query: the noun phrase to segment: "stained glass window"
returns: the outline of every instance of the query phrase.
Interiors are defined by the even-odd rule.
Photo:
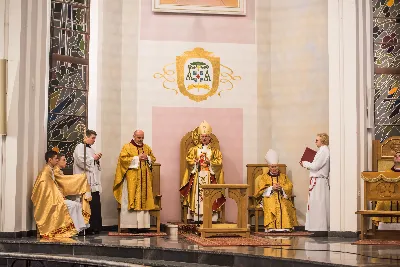
[[[61,153],[65,154],[67,159],[67,167],[64,172],[67,173],[72,173],[73,153],[75,146],[82,141],[83,131],[87,125],[87,111],[89,52],[90,27],[89,22],[89,18],[90,0],[51,0],[50,56],[50,67],[48,97],[47,149],[50,150],[57,147]]]
[[[399,41],[400,31],[400,1],[390,0],[372,0],[373,14],[373,31],[374,65],[374,90],[375,138],[382,141],[391,136],[400,136],[400,94],[399,90],[400,84],[400,45]]]

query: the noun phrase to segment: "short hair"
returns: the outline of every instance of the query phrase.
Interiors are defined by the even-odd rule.
[[[46,163],[55,156],[56,156],[59,154],[55,151],[51,150],[52,151],[47,151],[45,154],[45,159]]]
[[[324,133],[320,133],[316,135],[321,138],[321,143],[328,146],[329,144],[329,138],[328,134]]]
[[[97,136],[97,133],[93,130],[88,129],[87,131],[86,129],[85,135],[86,133],[86,137],[88,137],[93,136],[91,135]]]
[[[65,157],[65,154],[59,153],[57,155],[58,160],[59,159],[62,159],[60,158]]]

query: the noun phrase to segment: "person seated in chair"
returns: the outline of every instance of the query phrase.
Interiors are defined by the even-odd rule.
[[[90,227],[89,221],[91,216],[90,201],[92,197],[91,194],[91,189],[87,179],[81,179],[82,175],[78,174],[72,175],[64,175],[62,169],[66,168],[67,163],[66,158],[64,154],[59,153],[57,154],[58,162],[54,169],[54,173],[55,179],[59,187],[62,191],[67,199],[75,201],[81,204],[81,208],[84,221],[86,228]]]
[[[264,214],[264,220],[265,232],[278,231],[292,231],[294,227],[298,225],[295,208],[291,200],[293,184],[291,182],[285,174],[280,173],[278,165],[278,155],[275,151],[270,149],[265,156],[269,169],[267,173],[264,173],[256,178],[256,182],[257,180],[254,197],[261,199],[261,204]]]
[[[58,162],[57,151],[49,151],[45,153],[46,165],[39,174],[34,185],[31,199],[34,206],[34,216],[40,235],[47,238],[68,238],[76,235],[81,231],[87,228],[82,214],[82,207],[80,203],[65,199],[65,191],[69,191],[73,192],[75,187],[77,192],[85,193],[88,188],[83,186],[88,182],[85,174],[75,175],[73,177],[56,179],[56,175],[54,169]]]
[[[371,219],[375,225],[378,226],[378,230],[400,230],[400,218],[396,217],[375,217]],[[400,210],[400,203],[397,201],[377,201],[376,205],[375,210],[384,211],[396,211]],[[393,167],[389,170],[388,171],[396,172],[400,172],[400,151],[396,152],[393,159],[394,163]]]

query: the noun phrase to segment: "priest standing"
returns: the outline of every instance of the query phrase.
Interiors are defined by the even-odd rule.
[[[329,183],[330,161],[330,154],[328,146],[329,144],[329,136],[325,133],[321,133],[316,136],[315,144],[319,148],[314,158],[313,162],[304,161],[299,163],[302,167],[307,168],[310,172],[309,196],[306,217],[305,230],[315,232],[324,232],[329,231],[330,209],[330,190]]]
[[[95,131],[87,129],[85,133],[84,141],[76,146],[73,155],[74,160],[73,169],[73,173],[76,174],[84,173],[86,168],[86,173],[89,184],[91,188],[92,196],[92,200],[90,203],[91,215],[89,223],[90,227],[86,232],[89,234],[97,234],[101,231],[102,227],[101,204],[100,195],[102,191],[101,180],[101,176],[100,159],[103,155],[100,153],[96,153],[92,146],[96,140],[97,134]],[[86,159],[84,158],[86,153]]]
[[[156,160],[150,147],[143,143],[144,139],[144,132],[141,130],[136,130],[131,141],[123,146],[118,159],[113,189],[114,195],[120,210],[120,228],[125,229],[150,229],[150,215],[149,211],[155,208],[152,185],[152,165]]]

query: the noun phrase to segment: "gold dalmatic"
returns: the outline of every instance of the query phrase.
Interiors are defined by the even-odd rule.
[[[74,236],[78,233],[71,218],[67,207],[64,202],[66,194],[71,195],[78,195],[90,192],[90,188],[87,183],[87,179],[85,174],[80,174],[68,176],[62,175],[59,173],[54,173],[55,181],[52,177],[52,170],[50,166],[46,165],[36,179],[33,189],[31,199],[34,206],[34,216],[40,235],[49,238],[66,238]],[[90,218],[90,209],[85,208],[86,215],[85,222]],[[91,199],[85,199],[88,201]]]
[[[133,140],[129,143],[124,145],[120,153],[117,166],[116,171],[113,189],[114,196],[119,205],[119,209],[121,204],[123,183],[124,179],[127,179],[128,197],[128,210],[140,211],[141,210],[151,210],[155,208],[152,185],[152,174],[150,162],[141,160],[137,169],[130,169],[129,167],[134,157],[144,153],[150,157],[153,164],[156,160],[149,145],[138,146]]]
[[[91,213],[90,205],[91,197],[86,196],[84,193],[91,192],[91,189],[85,174],[65,175],[59,167],[55,167],[53,170],[56,183],[58,187],[64,196],[70,196],[81,195],[82,214],[84,219],[85,224],[88,224],[90,219]]]
[[[292,195],[292,191],[293,185],[284,173],[277,176],[273,176],[268,173],[264,173],[256,178],[255,183],[255,192],[254,196],[259,200],[262,205],[264,213],[264,226],[269,229],[292,229],[293,227],[298,225],[296,211],[293,204],[290,199]],[[284,197],[282,192],[275,191],[268,197],[264,197],[262,196],[266,189],[273,185],[278,183],[281,185],[286,194],[287,198]]]

